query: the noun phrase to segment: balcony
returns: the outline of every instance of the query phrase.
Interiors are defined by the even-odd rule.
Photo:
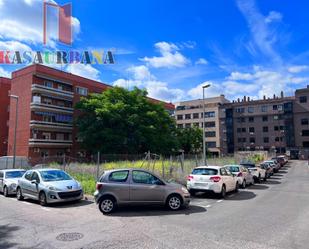
[[[30,105],[32,111],[49,111],[56,112],[60,113],[73,114],[74,110],[74,108],[68,107],[59,106],[50,104],[46,104],[38,102],[32,102]]]
[[[62,90],[62,89],[53,88],[47,87],[43,85],[36,84],[32,84],[31,89],[33,93],[46,93],[56,95],[63,96],[72,99],[74,95],[74,92]]]
[[[50,146],[61,147],[68,147],[72,146],[73,143],[72,140],[65,140],[47,139],[35,139],[31,138],[30,140],[29,138],[29,146],[34,147],[41,146],[52,147]]]
[[[67,131],[72,131],[73,129],[73,125],[71,124],[62,123],[54,122],[49,122],[41,121],[31,120],[30,123],[30,127],[41,130],[40,129],[48,131],[58,130]]]

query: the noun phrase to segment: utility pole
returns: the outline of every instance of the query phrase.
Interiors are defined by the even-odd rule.
[[[205,92],[204,90],[209,87],[210,87],[210,84],[205,84],[207,85],[202,86],[203,90],[203,157],[204,165],[207,165],[206,154],[206,146],[205,129],[205,113],[206,109],[205,100]]]
[[[15,122],[14,135],[13,152],[13,169],[15,168],[16,164],[16,140],[17,132],[18,116],[18,109],[19,97],[15,95],[10,95],[8,96],[16,100],[16,104],[15,117]]]

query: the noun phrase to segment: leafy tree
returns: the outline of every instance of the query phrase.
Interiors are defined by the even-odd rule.
[[[75,108],[81,113],[76,121],[78,132],[78,137],[83,141],[82,146],[90,152],[114,153],[119,154],[124,153],[126,154],[143,153],[149,150],[154,153],[169,154],[173,150],[177,149],[177,142],[175,138],[176,129],[174,120],[164,108],[162,104],[156,104],[147,99],[147,91],[135,88],[131,91],[119,87],[115,87],[107,90],[100,94],[92,94],[86,98],[82,98]]]
[[[203,139],[203,133],[201,129],[197,127],[192,127],[194,128],[184,128],[186,129],[178,128],[177,131],[177,138],[179,145],[180,148],[184,150],[185,153],[190,153],[194,154],[199,152],[202,151]]]

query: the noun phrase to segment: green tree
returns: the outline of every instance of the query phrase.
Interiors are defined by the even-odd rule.
[[[201,129],[197,127],[192,127],[194,128],[188,128],[182,129],[184,128],[178,128],[177,131],[177,138],[179,145],[180,149],[184,150],[185,153],[190,153],[194,154],[199,152],[202,151],[203,139],[203,133]]]
[[[115,87],[107,90],[100,94],[92,94],[86,98],[82,98],[76,107],[80,114],[76,121],[78,132],[78,137],[83,141],[82,146],[90,152],[94,152],[99,151],[103,153],[126,153],[130,154],[139,153],[143,153],[149,150],[154,153],[169,154],[173,150],[177,149],[177,142],[175,138],[176,129],[174,120],[164,108],[162,104],[156,104],[147,99],[147,91],[135,88],[131,91],[119,87]]]

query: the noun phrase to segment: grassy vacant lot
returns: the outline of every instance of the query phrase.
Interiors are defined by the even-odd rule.
[[[179,160],[151,160],[145,161],[141,160],[135,161],[121,161],[104,163],[99,166],[99,176],[106,170],[114,169],[131,168],[141,168],[149,170],[156,173],[162,177],[166,180],[173,180],[181,183],[185,183],[186,177],[191,172],[193,168],[201,164],[200,160],[190,159],[185,159],[182,164]],[[85,193],[92,195],[95,190],[96,181],[97,177],[97,166],[93,164],[71,163],[64,168],[73,178],[80,182],[83,187]],[[234,158],[230,157],[226,158],[216,158],[207,160],[208,165],[219,165],[232,164],[236,163]],[[54,167],[60,167],[63,169],[63,166],[51,165]]]

